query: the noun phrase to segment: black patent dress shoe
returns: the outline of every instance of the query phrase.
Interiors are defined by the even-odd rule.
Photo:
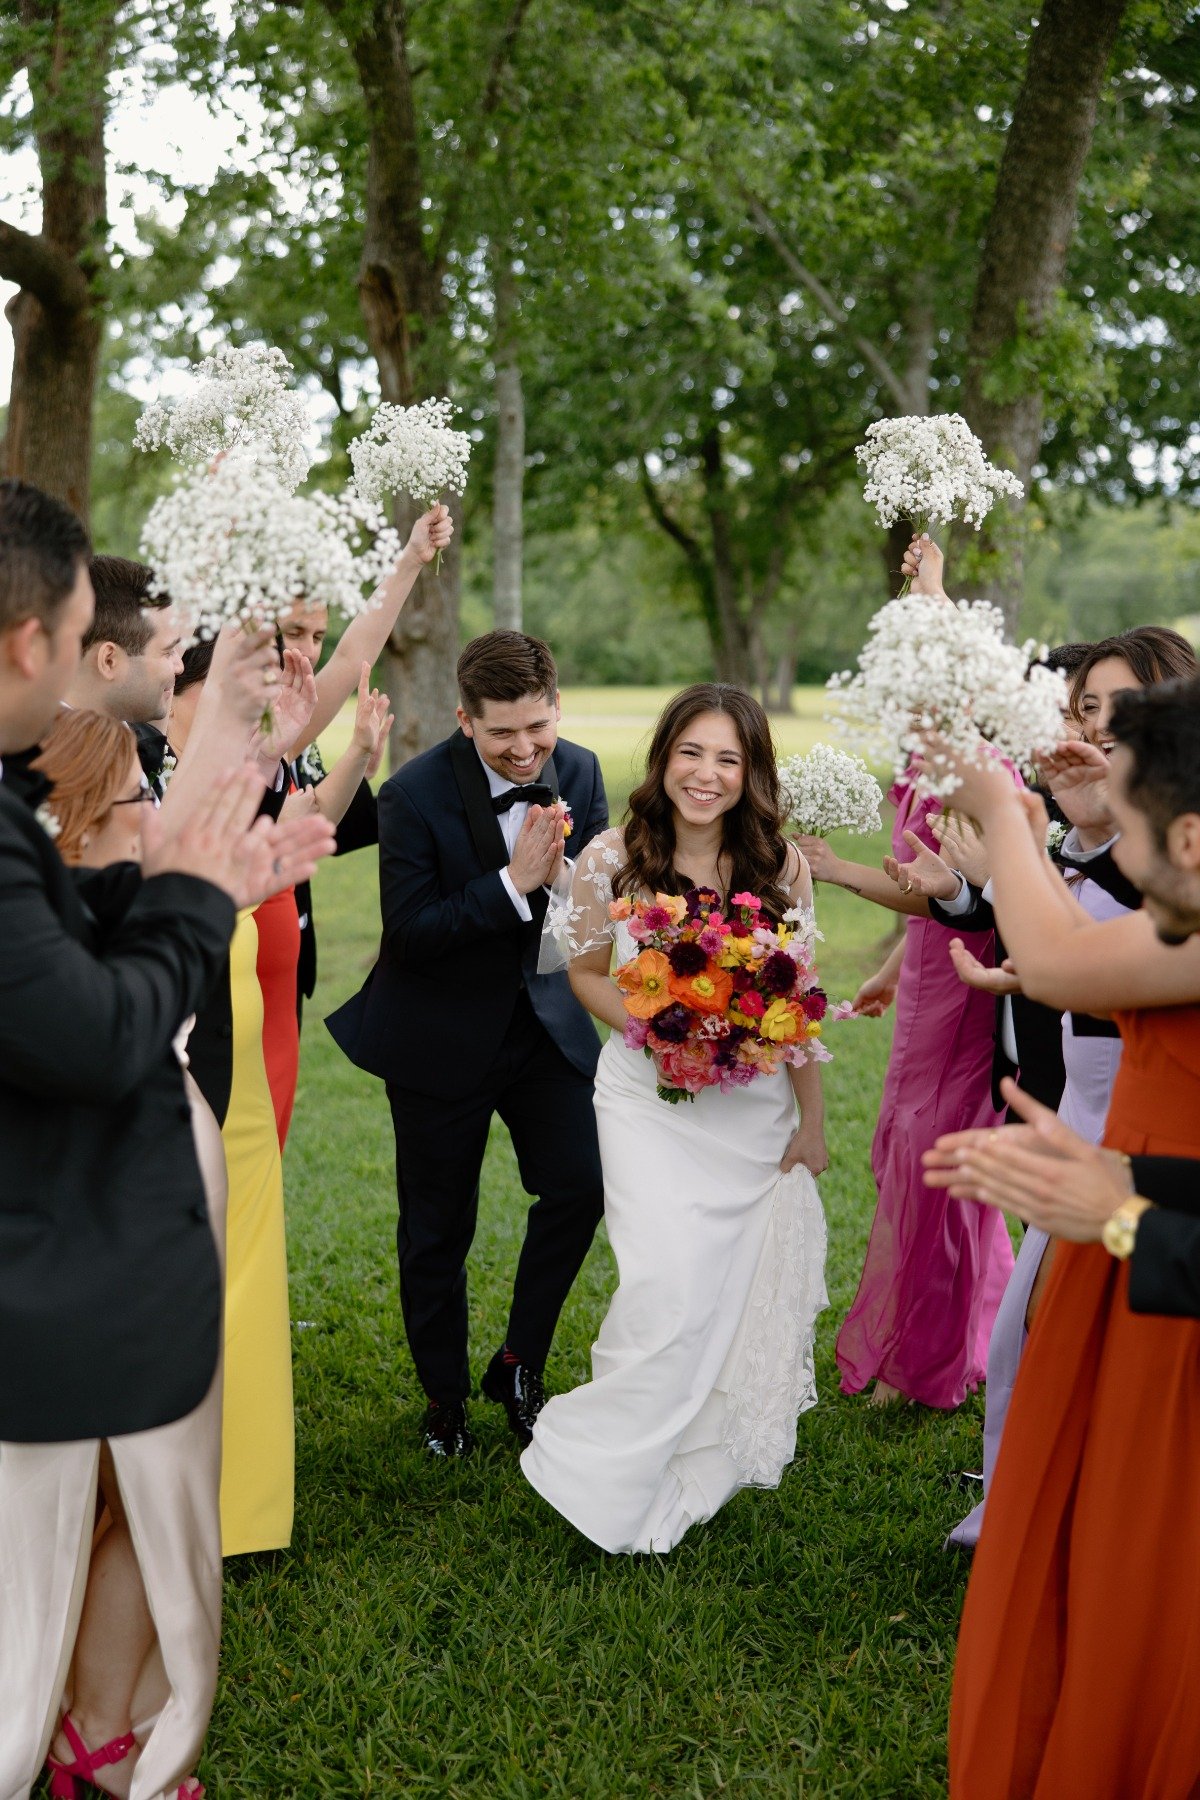
[[[444,1458],[465,1458],[475,1450],[476,1441],[468,1425],[465,1407],[461,1402],[439,1402],[430,1400],[422,1424],[422,1440],[424,1449],[432,1456]]]
[[[511,1427],[522,1449],[531,1442],[533,1427],[546,1399],[542,1372],[520,1361],[507,1360],[502,1349],[496,1353],[482,1379],[481,1388],[484,1395],[504,1407]]]

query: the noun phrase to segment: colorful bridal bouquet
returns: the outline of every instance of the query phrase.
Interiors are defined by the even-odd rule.
[[[1003,614],[987,602],[951,602],[918,594],[890,601],[873,617],[857,671],[835,674],[827,685],[837,697],[835,716],[856,746],[875,762],[891,762],[898,778],[905,773],[914,754],[925,759],[917,782],[921,792],[948,799],[959,785],[949,763],[956,757],[978,765],[987,757],[999,755],[1029,774],[1037,757],[1051,752],[1062,736],[1066,688],[1065,677],[1045,666],[1045,648],[1030,641],[1019,647],[1005,640]],[[941,740],[930,746],[930,733]]]
[[[690,1100],[705,1087],[737,1088],[784,1066],[831,1059],[820,1038],[828,1003],[815,971],[811,917],[791,911],[777,927],[766,922],[760,899],[746,891],[732,896],[726,913],[716,892],[696,888],[681,896],[658,894],[653,901],[613,900],[608,907],[612,920],[623,921],[640,950],[614,972],[628,1014],[623,1042],[653,1058],[659,1071],[658,1095],[669,1103]]]
[[[807,753],[794,755],[781,762],[778,770],[786,825],[804,835],[826,837],[839,829],[862,836],[881,830],[882,790],[864,761],[825,743],[816,743]]]
[[[880,526],[886,530],[902,518],[911,522],[915,535],[960,519],[978,529],[1001,493],[1020,499],[1025,489],[1015,475],[992,464],[964,418],[956,413],[947,415],[907,416],[874,422],[854,455],[867,472],[864,499],[875,506]],[[901,595],[908,593],[909,583],[906,579]]]

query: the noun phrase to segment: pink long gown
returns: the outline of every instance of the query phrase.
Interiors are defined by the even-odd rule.
[[[856,1393],[877,1377],[924,1405],[953,1410],[984,1378],[993,1319],[1014,1262],[1002,1214],[924,1186],[920,1158],[940,1134],[1002,1123],[991,1101],[991,1070],[996,1014],[995,999],[960,983],[947,951],[952,933],[936,921],[914,917],[907,921],[893,1044],[872,1151],[878,1203],[858,1292],[838,1336],[836,1351],[843,1392]],[[901,781],[888,796],[897,807],[892,850],[899,860],[912,860],[902,834],[907,827],[936,849],[927,821],[939,802],[915,798],[910,785]],[[967,948],[989,967],[995,961],[992,932],[960,933]]]

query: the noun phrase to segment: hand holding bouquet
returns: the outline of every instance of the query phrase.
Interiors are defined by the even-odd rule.
[[[818,983],[813,956],[813,935],[800,911],[790,912],[777,927],[765,921],[761,901],[749,892],[733,895],[726,915],[715,892],[696,888],[681,896],[658,894],[653,901],[613,900],[610,917],[623,922],[640,947],[637,955],[617,969],[615,978],[629,1016],[623,1037],[627,1046],[651,1056],[659,1073],[658,1095],[669,1103],[690,1100],[705,1087],[736,1088],[790,1064],[830,1060],[820,1038],[828,1001]]]

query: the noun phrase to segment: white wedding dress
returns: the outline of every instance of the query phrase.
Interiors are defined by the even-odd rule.
[[[607,1551],[666,1552],[744,1486],[775,1487],[795,1453],[797,1418],[816,1402],[812,1352],[816,1314],[825,1304],[826,1224],[814,1180],[802,1166],[781,1177],[779,1165],[796,1124],[795,1103],[786,1071],[727,1093],[712,1088],[675,1105],[658,1098],[653,1061],[612,1035],[601,1052],[595,1097],[609,1236],[620,1280],[592,1351],[592,1381],[547,1403],[520,1462],[532,1487],[583,1533]],[[615,936],[619,962],[637,953],[627,929],[608,920],[612,876],[623,859],[621,833],[610,830],[588,846],[576,864],[569,897],[554,902],[547,930],[575,956]]]

